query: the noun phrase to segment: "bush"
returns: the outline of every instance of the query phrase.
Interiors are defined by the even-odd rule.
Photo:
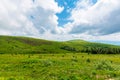
[[[50,66],[54,63],[53,62],[49,60],[46,60],[42,62],[43,66],[46,67]]]
[[[89,63],[90,63],[90,59],[89,58],[85,61]]]
[[[75,62],[79,62],[78,61],[77,59],[71,59],[71,61]]]
[[[10,80],[15,80],[17,79],[10,77],[12,78],[7,79]]]
[[[105,61],[104,61],[100,62],[100,63],[96,65],[96,70],[106,70],[113,71],[114,69],[109,62]]]

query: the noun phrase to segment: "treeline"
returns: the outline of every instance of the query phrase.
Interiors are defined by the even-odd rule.
[[[107,48],[102,47],[104,48],[100,47],[90,47],[92,48],[87,48],[83,50],[80,51],[83,52],[95,54],[119,54],[120,52],[120,48],[111,48],[105,47]]]
[[[76,52],[77,51],[76,48],[68,46],[62,46],[61,49],[69,51]]]
[[[119,54],[120,52],[120,48],[116,48],[104,47],[86,47],[83,49],[77,49],[73,47],[68,46],[64,46],[60,48],[68,51],[77,52],[85,53],[98,54]]]

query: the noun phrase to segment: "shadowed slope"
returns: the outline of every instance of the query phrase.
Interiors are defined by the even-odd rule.
[[[98,43],[94,43],[82,40],[75,40],[67,41],[63,42],[51,41],[40,39],[31,38],[25,37],[21,37],[5,36],[0,36],[0,53],[2,54],[7,53],[18,54],[16,53],[30,54],[28,53],[32,54],[37,53],[37,54],[42,53],[61,53],[76,52],[82,52],[89,53],[98,54],[98,53],[102,54],[106,53],[107,54],[113,54],[120,53],[120,46],[111,45],[107,44]]]

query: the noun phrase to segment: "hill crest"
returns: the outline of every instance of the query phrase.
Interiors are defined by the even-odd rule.
[[[81,53],[79,52],[88,53],[92,53],[96,54],[101,53],[105,54],[108,53],[106,54],[120,53],[120,46],[111,45],[107,44],[98,43],[90,42],[82,40],[72,40],[63,42],[53,41],[46,40],[33,38],[28,37],[8,36],[0,36],[0,52],[1,54],[8,53],[13,53],[11,54],[17,53],[30,54],[28,53],[32,54],[49,53],[69,53],[76,52]]]

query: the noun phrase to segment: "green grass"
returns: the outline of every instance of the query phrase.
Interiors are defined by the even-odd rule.
[[[1,54],[0,57],[0,80],[107,80],[111,79],[116,80],[120,80],[120,55],[107,55],[99,54],[95,55],[91,54],[89,55],[85,53],[68,53],[64,54],[60,53],[62,54],[19,54],[15,55],[9,54]]]
[[[29,54],[31,53],[34,54],[38,53],[36,54],[45,53],[53,53],[66,52],[70,52],[65,50],[63,50],[59,48],[63,45],[59,42],[54,41],[50,41],[39,39],[30,38],[24,37],[20,37],[6,36],[0,36],[0,53],[2,54],[11,53],[9,54],[13,53],[18,54],[16,53],[26,54],[28,53]]]
[[[2,36],[1,36],[0,37],[0,80],[109,80],[111,79],[116,80],[120,80],[120,54],[119,56],[120,50],[120,46],[110,45],[108,44],[94,43],[82,40],[74,40],[62,42],[44,40],[42,39],[37,39],[25,37]]]
[[[49,53],[47,54],[54,53],[64,53],[79,52],[88,52],[92,53],[95,52],[99,53],[97,52],[104,54],[104,53],[111,54],[112,53],[116,54],[120,53],[120,46],[111,45],[98,43],[94,43],[81,40],[74,40],[62,42],[52,41],[45,40],[39,39],[30,38],[26,37],[21,37],[5,36],[0,36],[0,54],[8,54],[6,53],[11,54],[11,53],[18,54],[34,54]],[[109,51],[111,52],[108,52]]]

